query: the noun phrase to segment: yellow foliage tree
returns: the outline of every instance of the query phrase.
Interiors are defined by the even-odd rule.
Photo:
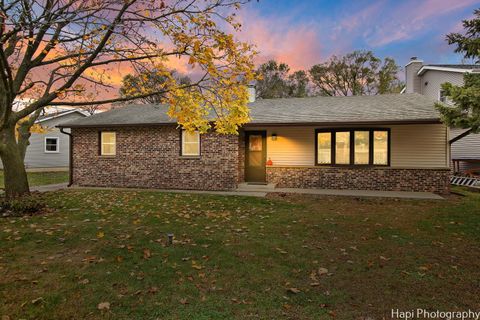
[[[236,133],[239,126],[248,121],[247,96],[247,84],[255,78],[253,59],[256,52],[250,44],[237,41],[229,31],[239,30],[240,24],[235,21],[235,13],[246,0],[101,0],[85,1],[67,0],[24,0],[0,2],[0,108],[0,156],[3,162],[6,192],[9,197],[21,195],[28,192],[28,183],[23,163],[21,139],[15,137],[19,131],[18,123],[48,105],[82,106],[108,104],[159,95],[165,96],[171,107],[168,114],[188,130],[215,130],[221,133]],[[197,81],[187,84],[178,83],[172,76],[161,88],[151,89],[141,88],[130,95],[108,99],[98,99],[102,90],[110,89],[110,71],[126,64],[134,70],[156,67],[159,73],[171,74],[166,66],[171,58],[186,60],[199,76]],[[33,98],[32,102],[20,111],[13,111],[13,102],[20,97]]]

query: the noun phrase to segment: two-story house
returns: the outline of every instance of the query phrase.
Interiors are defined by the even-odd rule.
[[[424,64],[424,62],[416,57],[412,57],[410,61],[405,67],[405,80],[406,82],[405,93],[418,93],[443,102],[449,103],[448,99],[445,95],[441,87],[443,83],[449,82],[455,85],[463,86],[463,75],[466,73],[480,73],[480,65],[456,64]],[[480,134],[475,134],[471,133],[466,129],[451,128],[449,134],[450,148],[452,163],[455,172],[465,173],[468,172],[480,172]]]

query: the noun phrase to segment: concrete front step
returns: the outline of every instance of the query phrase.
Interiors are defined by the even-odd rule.
[[[239,191],[254,191],[267,192],[271,192],[275,190],[276,184],[270,183],[266,184],[250,183],[243,183],[239,184],[236,190]]]

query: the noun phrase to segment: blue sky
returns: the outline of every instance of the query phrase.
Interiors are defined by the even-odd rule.
[[[453,53],[454,47],[447,44],[444,37],[448,33],[462,30],[461,20],[472,17],[474,8],[480,8],[480,0],[424,0],[384,1],[348,1],[304,0],[300,1],[274,0],[251,1],[244,7],[238,16],[244,27],[239,38],[255,43],[261,53],[259,62],[272,58],[289,63],[295,69],[308,68],[312,65],[326,60],[333,54],[340,55],[358,49],[372,50],[379,57],[393,57],[399,65],[404,66],[412,56],[417,56],[428,63],[460,63],[463,56]]]

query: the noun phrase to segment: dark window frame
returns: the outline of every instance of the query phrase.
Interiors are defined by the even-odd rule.
[[[391,164],[391,129],[382,127],[376,128],[369,127],[365,128],[359,127],[353,128],[323,128],[315,129],[315,146],[314,144],[315,152],[315,166],[340,167],[389,167]],[[357,131],[369,131],[369,164],[354,164],[355,149],[354,132]],[[336,155],[336,132],[350,132],[350,164],[337,164],[335,159]],[[383,131],[387,132],[387,164],[374,164],[374,144],[373,139],[375,131]],[[322,164],[318,163],[318,133],[331,133],[331,163],[327,164]]]

